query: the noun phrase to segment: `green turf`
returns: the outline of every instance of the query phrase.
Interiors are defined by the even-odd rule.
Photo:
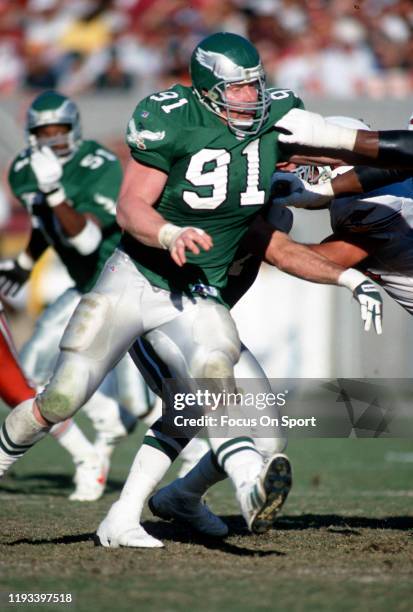
[[[21,461],[0,485],[0,609],[6,609],[6,593],[11,592],[45,592],[72,593],[75,599],[74,606],[48,604],[35,609],[90,611],[180,610],[184,609],[245,611],[254,610],[411,610],[413,598],[413,443],[408,440],[296,440],[291,442],[289,453],[294,465],[295,485],[274,531],[262,537],[246,533],[230,484],[221,482],[209,495],[208,501],[214,510],[225,517],[233,532],[223,543],[198,538],[185,527],[159,521],[145,511],[145,528],[166,543],[163,550],[108,550],[94,547],[92,535],[111,503],[116,499],[142,433],[138,432],[116,450],[107,493],[99,502],[86,504],[67,502],[71,488],[71,466],[65,453],[50,438],[44,441]]]

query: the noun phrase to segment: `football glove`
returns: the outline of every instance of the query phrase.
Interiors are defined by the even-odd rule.
[[[31,166],[37,180],[38,186],[40,191],[45,194],[48,205],[52,207],[57,206],[63,202],[66,198],[64,189],[60,181],[63,175],[63,169],[57,157],[49,147],[43,146],[42,148],[33,150],[30,160]]]
[[[271,186],[271,202],[279,206],[293,206],[296,208],[309,208],[316,209],[322,207],[334,198],[334,192],[330,181],[326,181],[317,185],[313,185],[304,181],[294,174],[287,172],[275,172],[272,177]]]
[[[334,192],[331,185],[331,181],[327,181],[316,185],[313,185],[303,180],[294,174],[285,172],[275,172],[272,178],[271,189],[271,200],[274,205],[289,206],[297,208],[316,209],[324,205],[334,198]]]
[[[318,148],[345,149],[343,150],[353,151],[357,135],[357,130],[342,127],[329,122],[320,115],[315,113],[296,108],[293,108],[275,123],[275,127],[281,132],[279,136],[279,142],[289,144],[303,145]]]
[[[381,295],[376,286],[372,281],[359,271],[352,268],[349,268],[341,273],[338,280],[338,284],[346,287],[352,291],[354,297],[360,305],[361,309],[361,317],[364,322],[364,330],[369,331],[373,322],[377,334],[382,334],[382,321],[383,305]]]
[[[364,330],[369,331],[373,322],[377,334],[382,334],[382,317],[383,307],[381,295],[374,284],[367,279],[356,287],[353,293],[354,297],[359,303],[361,307],[361,317],[364,322]]]
[[[21,253],[17,259],[7,259],[0,262],[0,293],[6,296],[14,296],[28,279],[30,275],[33,264],[31,258],[24,253]]]

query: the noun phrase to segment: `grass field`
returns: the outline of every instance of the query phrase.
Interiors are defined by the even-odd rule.
[[[7,592],[46,592],[73,593],[75,604],[49,604],[35,607],[47,610],[109,611],[138,610],[292,610],[411,610],[413,597],[413,446],[410,440],[294,440],[288,452],[294,464],[295,485],[275,529],[265,536],[252,536],[245,531],[230,484],[222,483],[211,491],[208,500],[212,508],[227,520],[232,534],[224,541],[201,540],[183,526],[160,521],[145,512],[145,528],[165,542],[165,549],[145,550],[120,549],[109,550],[94,546],[93,533],[111,503],[116,499],[142,433],[138,431],[116,450],[108,490],[102,499],[92,504],[68,502],[66,498],[71,490],[71,467],[66,455],[52,439],[45,440],[22,460],[0,486],[0,609],[7,609]],[[22,604],[10,608],[27,608]]]

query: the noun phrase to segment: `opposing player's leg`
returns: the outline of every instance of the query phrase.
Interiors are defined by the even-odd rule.
[[[214,309],[215,320],[210,320],[211,326],[205,326],[205,318],[199,317],[196,326],[191,312],[189,316],[184,314],[170,323],[159,327],[145,337],[150,340],[150,345],[142,348],[146,358],[141,363],[134,357],[145,376],[146,380],[155,387],[161,378],[175,376],[188,383],[192,389],[195,378],[218,377],[226,378],[236,360],[231,352],[238,352],[236,327],[225,329],[227,321],[224,314],[224,323],[220,318],[219,309]],[[126,518],[129,525],[140,519],[140,513],[146,498],[161,479],[177,455],[182,437],[166,436],[162,429],[153,427],[148,433],[132,467],[119,501],[115,504],[99,527],[97,537],[104,546],[112,546],[111,542],[119,542],[122,535],[122,545],[139,546],[139,542],[123,536],[126,532],[123,527]],[[264,459],[255,447],[253,439],[242,439],[215,440],[217,450],[229,449],[221,456],[224,462],[230,459],[229,452],[233,458],[229,465],[234,484],[240,488],[246,480],[238,478],[237,471],[242,467],[248,474],[248,480],[252,488],[263,474],[259,484],[263,483],[267,484],[271,479],[267,476],[268,468],[264,468]],[[269,506],[272,489],[268,485],[263,491],[263,499],[259,500],[258,511]],[[196,339],[206,342],[198,346],[191,334],[195,333]],[[205,334],[206,328],[211,331],[207,341]],[[219,475],[218,479],[222,479],[222,470],[215,470]],[[196,503],[198,510],[201,505],[199,497]],[[210,313],[205,310],[202,314],[208,317]],[[190,338],[184,341],[190,329]],[[211,330],[217,331],[215,338]]]
[[[256,531],[262,531],[268,528],[285,501],[291,486],[291,468],[287,457],[282,454],[285,449],[287,441],[281,430],[274,428],[270,437],[268,430],[257,427],[250,431],[255,441],[255,446],[264,458],[264,465],[254,479],[248,476],[248,465],[246,472],[240,464],[234,468],[234,478],[239,478],[239,486],[237,494],[243,514],[250,529]],[[150,508],[157,516],[186,520],[198,531],[205,532],[205,524],[209,524],[205,516],[201,515],[198,510],[202,497],[211,486],[228,476],[222,466],[227,454],[243,446],[235,440],[224,443],[220,465],[213,453],[209,453],[184,477],[176,480],[156,493],[150,500]],[[249,380],[252,385],[251,391],[255,393],[271,392],[271,389],[263,371],[251,353],[243,346],[240,358],[234,369],[237,381],[242,381],[243,387]],[[272,417],[279,417],[278,410],[275,406],[270,408]],[[249,440],[244,440],[243,445],[248,444]],[[256,504],[256,491],[259,497]],[[185,500],[191,500],[190,504]]]

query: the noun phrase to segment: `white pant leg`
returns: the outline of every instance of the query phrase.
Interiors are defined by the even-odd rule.
[[[251,427],[251,432],[257,448],[266,458],[277,452],[284,452],[287,445],[287,439],[281,429],[281,427],[266,427],[260,426],[259,419],[262,414],[268,415],[275,422],[281,423],[281,416],[279,411],[277,405],[266,407],[265,411],[261,411],[254,407],[244,408],[244,417],[254,417],[258,419],[257,426]],[[264,371],[252,353],[243,345],[240,358],[234,369],[237,386],[241,382],[244,393],[252,393],[257,397],[260,393],[262,398],[267,394],[272,393],[272,389]]]
[[[70,288],[60,295],[58,299],[47,307],[37,320],[33,334],[23,347],[20,353],[20,360],[24,371],[38,386],[42,386],[46,384],[53,372],[59,352],[59,344],[64,332],[65,328],[81,298],[80,294],[75,288]]]
[[[83,296],[66,329],[60,344],[61,350],[53,377],[39,398],[40,409],[47,420],[57,422],[73,415],[91,396],[100,384],[109,370],[113,368],[126,352],[136,336],[143,332],[142,313],[142,296],[146,283],[128,256],[116,250],[106,264],[95,286],[91,292]]]

